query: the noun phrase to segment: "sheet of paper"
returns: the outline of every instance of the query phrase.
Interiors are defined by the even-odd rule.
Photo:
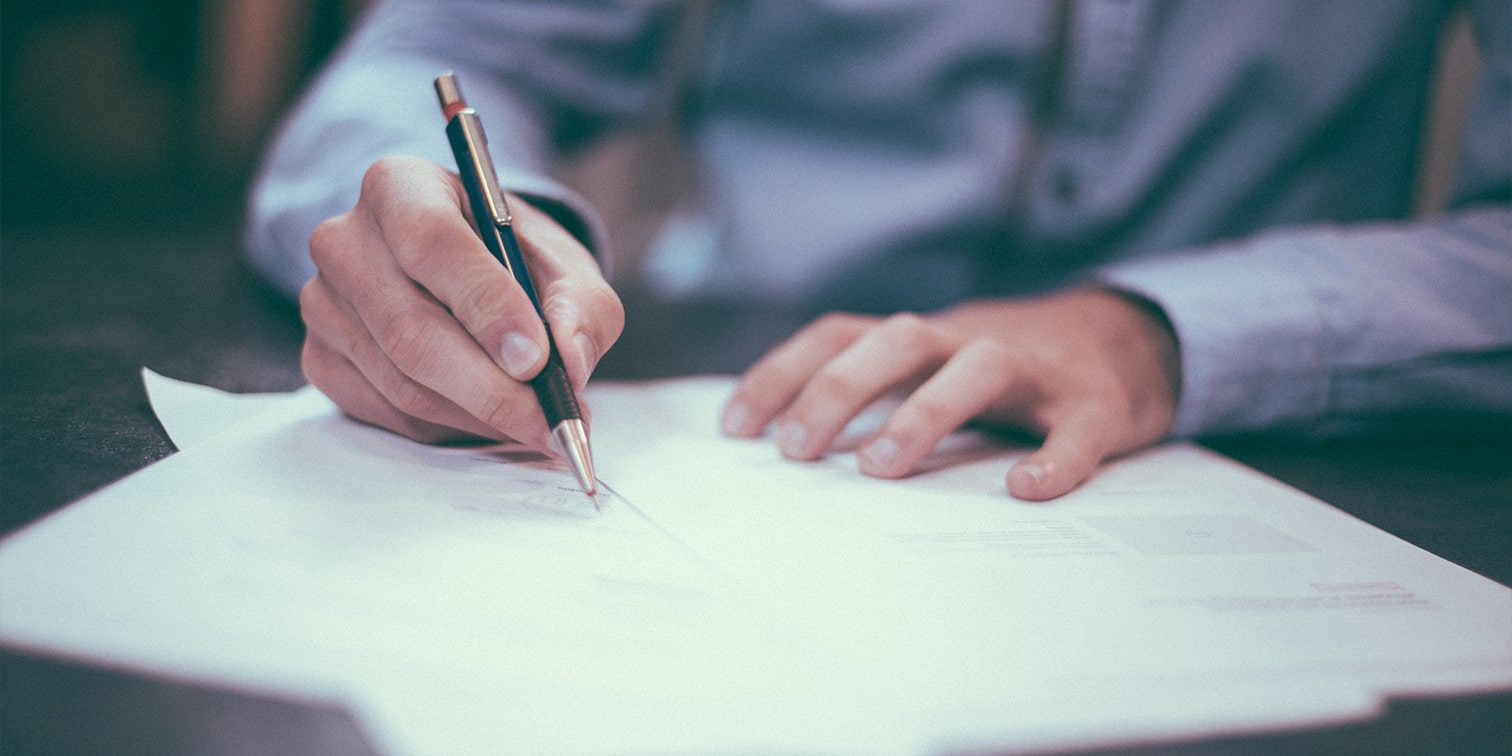
[[[1312,691],[1354,687],[1358,696],[1512,686],[1512,591],[1468,572],[1225,458],[1188,445],[1168,445],[1111,464],[1084,488],[1052,504],[1025,503],[1005,495],[1003,477],[1015,452],[985,448],[962,436],[933,463],[938,469],[903,481],[878,481],[856,474],[853,456],[841,454],[807,466],[783,461],[768,441],[721,440],[713,424],[729,384],[685,382],[649,398],[641,387],[608,387],[594,396],[597,425],[644,428],[638,439],[600,431],[600,469],[622,492],[699,553],[713,555],[730,578],[770,595],[774,605],[812,626],[834,628],[867,642],[912,689],[939,692],[935,726],[951,721],[961,743],[996,745],[1046,736],[1035,718],[1004,717],[991,704],[1000,696],[1037,697],[1053,712],[1076,700],[1104,700],[1078,723],[1061,718],[1058,737],[1091,737],[1103,717],[1147,709],[1151,688],[1217,690],[1224,684],[1285,684]],[[989,702],[976,711],[951,710],[953,702]]]
[[[183,452],[0,543],[0,637],[5,643],[348,702],[393,752],[772,750],[902,752],[948,748],[1032,749],[1252,729],[1368,715],[1384,693],[1512,687],[1512,593],[1216,455],[1178,444],[1116,462],[1076,494],[1051,504],[1018,503],[1003,492],[1002,476],[1014,454],[962,433],[919,476],[896,483],[862,478],[846,453],[806,466],[781,460],[768,442],[723,440],[714,429],[728,378],[593,388],[595,458],[609,490],[591,512],[559,466],[506,449],[427,449],[343,419],[317,394],[232,399],[149,376],[154,407]]]
[[[430,448],[345,420],[324,399],[303,395],[274,403],[185,445],[185,450],[7,539],[0,549],[0,637],[10,645],[283,693],[345,701],[391,753],[799,750],[913,752],[920,746],[906,719],[879,707],[889,699],[853,695],[866,686],[855,667],[810,641],[806,629],[775,624],[760,606],[611,489],[589,501],[559,464],[508,448]]]
[[[166,377],[144,367],[141,372],[144,388],[153,409],[176,448],[181,450],[200,443],[240,423],[272,409],[298,404],[321,408],[326,401],[315,386],[307,386],[294,392],[238,394]]]

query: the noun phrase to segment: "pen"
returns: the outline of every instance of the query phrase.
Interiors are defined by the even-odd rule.
[[[531,382],[559,450],[567,460],[583,491],[591,496],[596,492],[596,481],[588,438],[581,411],[522,255],[513,227],[513,222],[490,155],[482,125],[475,110],[465,102],[455,75],[448,70],[435,79],[435,87],[447,125],[446,130],[462,182],[467,192],[479,234],[492,255],[509,271],[532,303],[546,333],[549,352],[547,364]]]

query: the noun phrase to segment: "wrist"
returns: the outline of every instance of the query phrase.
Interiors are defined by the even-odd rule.
[[[1097,288],[1089,291],[1103,298],[1123,313],[1121,321],[1127,324],[1129,331],[1123,335],[1135,352],[1130,358],[1153,366],[1173,410],[1179,401],[1181,393],[1181,374],[1180,345],[1174,327],[1162,307],[1153,300],[1133,292],[1111,288]]]

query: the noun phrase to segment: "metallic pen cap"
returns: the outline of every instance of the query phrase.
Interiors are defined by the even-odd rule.
[[[445,71],[435,81],[435,89],[442,108],[446,109],[455,104],[465,104],[465,100],[460,89],[460,85],[452,71]]]
[[[444,118],[449,122],[448,135],[453,141],[453,150],[460,171],[471,171],[476,178],[477,191],[481,192],[481,207],[474,207],[496,225],[509,225],[513,221],[497,172],[487,148],[487,138],[477,114],[465,101],[457,77],[449,70],[435,78],[434,85]]]
[[[586,429],[581,419],[568,419],[560,422],[552,430],[552,434],[559,451],[567,461],[584,492],[590,495],[596,494],[596,479]]]

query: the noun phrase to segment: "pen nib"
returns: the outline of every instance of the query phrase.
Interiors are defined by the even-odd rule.
[[[570,466],[582,490],[591,497],[596,493],[596,479],[585,427],[581,419],[568,419],[560,422],[551,431],[559,450]]]

